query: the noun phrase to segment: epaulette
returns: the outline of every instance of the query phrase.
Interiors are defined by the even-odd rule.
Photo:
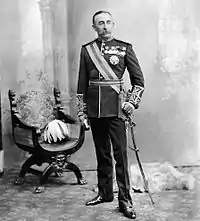
[[[126,41],[115,38],[114,38],[116,41],[126,44],[132,45],[133,44],[129,41]]]
[[[82,47],[84,47],[88,45],[93,43],[96,39],[93,40],[87,43],[82,45]]]

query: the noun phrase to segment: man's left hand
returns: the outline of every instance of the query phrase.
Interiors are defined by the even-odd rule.
[[[122,105],[122,109],[126,114],[131,115],[133,112],[135,108],[134,105],[129,102],[124,102]]]

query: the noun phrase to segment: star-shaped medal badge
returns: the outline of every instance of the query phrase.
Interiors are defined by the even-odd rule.
[[[119,63],[119,59],[116,55],[112,55],[109,60],[112,65],[117,65]]]

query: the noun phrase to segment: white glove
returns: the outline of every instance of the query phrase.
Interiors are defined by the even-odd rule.
[[[89,124],[88,123],[87,116],[85,115],[81,115],[80,114],[79,119],[82,125],[84,125],[86,130],[89,130],[90,128]]]
[[[122,107],[122,111],[123,109],[125,113],[129,115],[131,115],[133,112],[135,108],[134,105],[129,102],[123,102]]]

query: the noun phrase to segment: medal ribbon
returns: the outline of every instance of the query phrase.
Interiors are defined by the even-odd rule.
[[[86,46],[86,48],[90,56],[90,57],[98,70],[106,80],[119,80],[119,79],[114,72],[107,62],[104,58],[99,49],[95,41],[93,44],[90,44]],[[120,90],[120,85],[111,85],[113,84],[109,85],[119,94]]]

